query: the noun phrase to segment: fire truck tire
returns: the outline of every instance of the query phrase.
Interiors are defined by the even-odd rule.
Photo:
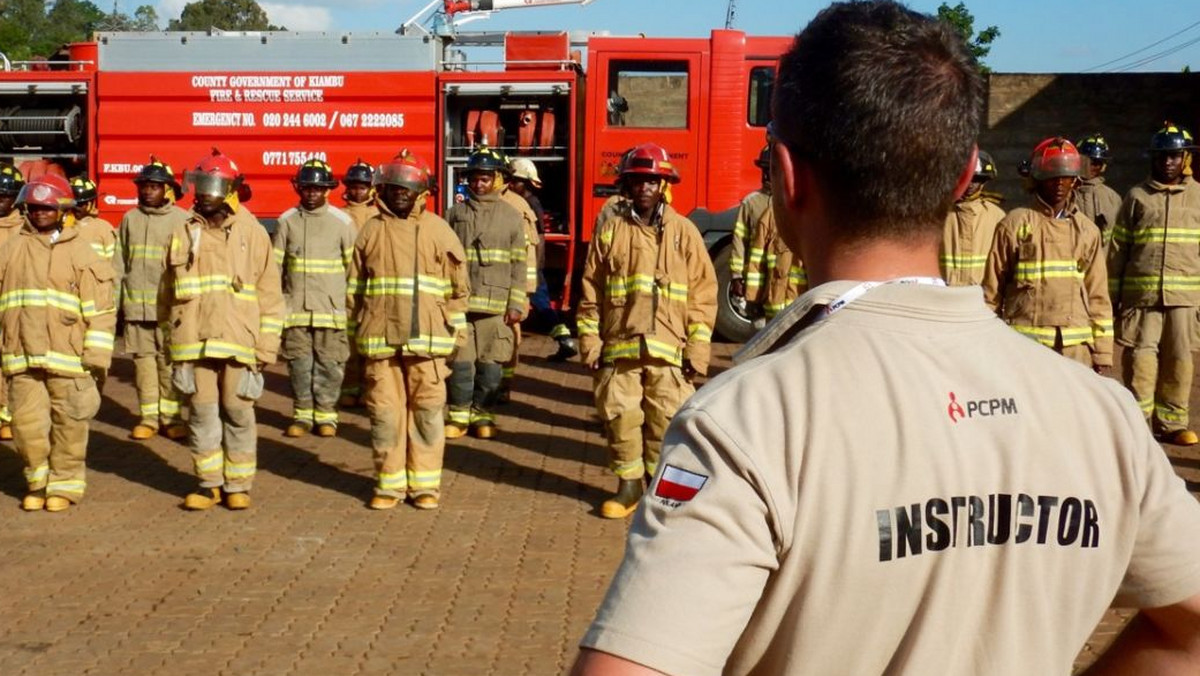
[[[757,330],[752,319],[735,307],[731,300],[730,291],[731,274],[729,268],[729,260],[731,252],[731,247],[728,243],[719,249],[714,261],[718,283],[718,305],[715,326],[716,333],[726,340],[733,342],[744,342],[750,339]]]

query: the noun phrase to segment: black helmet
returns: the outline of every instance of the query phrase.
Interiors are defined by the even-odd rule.
[[[0,162],[0,195],[10,195],[14,196],[18,195],[25,184],[23,176],[19,170],[14,166],[8,163]]]
[[[1110,148],[1102,135],[1097,132],[1084,139],[1076,144],[1077,150],[1083,155],[1087,157],[1093,162],[1108,162],[1111,158]]]
[[[758,167],[764,171],[769,170],[770,166],[770,145],[768,144],[762,148],[754,163]]]
[[[508,172],[508,162],[503,154],[486,146],[481,146],[468,157],[466,168],[468,172],[477,171],[485,171]]]
[[[172,168],[159,160],[152,154],[149,163],[143,166],[137,175],[132,179],[135,184],[150,183],[160,183],[170,187],[173,191],[175,196],[179,197],[183,195],[183,189],[174,177]]]
[[[977,161],[974,175],[974,179],[979,182],[984,182],[993,179],[997,176],[997,171],[994,160],[990,154],[984,150],[980,149],[978,153]]]
[[[335,188],[339,183],[334,177],[331,167],[321,159],[314,158],[305,162],[298,170],[292,182],[296,187],[311,186],[326,188]]]
[[[1154,134],[1150,143],[1150,152],[1173,152],[1190,150],[1195,147],[1190,134],[1187,130],[1168,121],[1164,123],[1164,127]]]
[[[92,202],[97,199],[98,193],[96,184],[85,176],[78,176],[70,179],[70,184],[76,205],[80,205]]]
[[[355,183],[372,185],[374,181],[374,170],[372,166],[366,163],[359,157],[356,162],[348,167],[342,180],[343,185]]]

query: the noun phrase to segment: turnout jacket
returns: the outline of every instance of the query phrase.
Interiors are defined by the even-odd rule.
[[[586,258],[577,317],[582,359],[587,364],[599,359],[608,364],[620,359],[640,359],[644,354],[681,367],[686,359],[698,373],[706,373],[710,358],[712,329],[716,313],[716,274],[696,225],[666,204],[648,225],[629,208],[607,221],[593,236]]]
[[[526,244],[525,250],[526,262],[526,293],[531,294],[536,292],[538,283],[538,271],[537,250],[540,240],[537,215],[527,199],[506,187],[501,192],[502,199],[521,213],[523,230]]]
[[[1112,230],[1116,223],[1122,202],[1120,195],[1110,187],[1106,185],[1103,176],[1089,179],[1082,179],[1074,192],[1074,199],[1081,211],[1085,215],[1097,225],[1103,234],[1102,239],[1106,246],[1111,237]]]
[[[749,302],[762,303],[768,318],[778,314],[807,289],[807,277],[800,256],[790,250],[779,235],[772,210],[768,208],[754,229],[745,272],[746,298]]]
[[[520,212],[506,202],[497,190],[482,196],[471,194],[468,200],[451,208],[447,215],[447,220],[463,247],[467,258],[470,286],[468,312],[489,315],[501,315],[512,309],[523,315],[526,311],[527,293],[526,237]]]
[[[98,255],[75,228],[63,228],[53,241],[51,235],[38,233],[27,222],[17,236],[11,237],[0,247],[0,351],[4,375],[12,375],[32,369],[42,369],[59,376],[80,377],[87,375],[87,369],[108,369],[111,364],[116,320],[112,266]]]
[[[374,199],[363,202],[354,202],[346,199],[343,211],[352,218],[356,231],[360,231],[367,221],[379,213],[379,209],[376,207]]]
[[[978,197],[956,202],[946,217],[939,260],[942,278],[951,286],[982,285],[988,256],[997,226],[1005,216],[1005,212],[991,201]]]
[[[25,222],[24,217],[20,211],[13,209],[8,215],[0,219],[0,244],[2,244],[11,237],[17,235],[21,230]]]
[[[351,260],[348,303],[351,328],[359,353],[370,359],[387,359],[398,353],[423,357],[445,357],[451,354],[461,338],[465,339],[467,301],[470,294],[465,254],[461,244],[447,223],[438,216],[415,207],[408,218],[400,218],[381,205],[379,213],[366,223],[356,241]]]
[[[771,199],[769,193],[760,189],[746,195],[740,204],[735,218],[733,234],[731,242],[731,255],[729,261],[730,271],[733,278],[742,278],[748,261],[748,251],[750,247],[750,242],[754,234],[754,229],[761,220],[764,214],[771,211]]]
[[[1114,305],[1119,309],[1143,307],[1200,306],[1200,187],[1192,177],[1185,177],[1181,184],[1167,185],[1150,179],[1130,190],[1121,206],[1113,232],[1108,254],[1109,283]]]
[[[1063,347],[1089,343],[1093,351],[1093,364],[1111,366],[1113,346],[1113,312],[1107,289],[1107,276],[1103,261],[1100,231],[1074,205],[1068,206],[1064,217],[1055,219],[1041,199],[1036,198],[1034,207],[1013,209],[998,225],[987,263],[983,284],[985,302],[1015,330],[1053,348],[1060,332]]]
[[[347,324],[346,302],[348,277],[357,231],[350,216],[338,208],[327,204],[311,211],[296,207],[281,214],[273,238],[275,262],[281,266],[282,288],[286,306],[285,327],[303,327],[345,329]]]
[[[122,283],[120,306],[125,321],[153,322],[158,320],[157,302],[160,284],[164,271],[165,254],[170,237],[175,228],[186,222],[189,216],[188,212],[171,203],[157,208],[139,206],[126,212],[119,226],[117,237],[118,242],[114,265]]]
[[[159,305],[160,319],[169,323],[168,329],[171,360],[176,362],[206,359],[233,360],[254,367],[256,362],[273,363],[278,353],[285,309],[281,288],[279,267],[275,264],[269,235],[250,212],[241,206],[235,213],[225,213],[222,221],[215,226],[193,211],[186,222],[175,227],[168,241],[165,273]]]

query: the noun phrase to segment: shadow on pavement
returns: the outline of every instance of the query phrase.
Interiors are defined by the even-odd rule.
[[[280,431],[260,426],[258,446],[258,470],[269,472],[285,479],[299,481],[314,486],[339,492],[358,499],[368,499],[372,493],[374,482],[372,477],[345,469],[347,465],[336,462],[325,462],[317,453],[298,446],[306,443],[305,439],[287,440],[271,437],[280,435]]]
[[[93,428],[90,433],[86,465],[90,471],[112,474],[127,480],[167,494],[181,497],[197,486],[197,480],[193,473],[182,471],[171,465],[164,457],[149,446],[126,439],[119,439]],[[188,452],[185,445],[180,447],[183,454]]]
[[[577,500],[595,508],[609,496],[605,491],[580,481],[543,470],[522,465],[490,451],[448,442],[444,462],[444,469],[490,482],[501,483],[535,492],[549,493]]]

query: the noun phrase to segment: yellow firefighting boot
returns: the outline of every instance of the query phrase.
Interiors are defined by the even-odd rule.
[[[188,435],[188,429],[186,425],[181,423],[177,424],[172,424],[161,428],[163,435],[168,439],[177,441],[186,438]]]
[[[295,438],[302,437],[309,433],[311,427],[304,423],[294,422],[285,430],[284,435],[287,437]]]
[[[480,423],[477,423],[471,426],[471,432],[476,438],[483,439],[489,439],[494,438],[497,434],[497,430],[495,424],[488,422],[484,422]]]
[[[601,507],[601,515],[605,518],[616,519],[625,518],[635,510],[643,494],[643,482],[641,478],[635,479],[620,479],[617,493],[611,498],[603,503]]]
[[[136,440],[145,440],[153,438],[157,432],[157,428],[143,423],[138,423],[131,431],[130,438]]]
[[[430,510],[437,509],[440,504],[439,498],[437,495],[429,494],[423,494],[415,497],[412,503],[415,508],[423,510]]]
[[[336,425],[329,423],[322,423],[316,426],[316,434],[320,437],[332,437],[336,436]]]
[[[0,424],[0,440],[8,441],[13,439],[13,433],[11,424],[7,423],[2,423],[4,424]]]
[[[454,423],[445,423],[444,433],[445,439],[459,439],[467,434],[467,428]]]
[[[399,504],[400,500],[398,497],[385,495],[375,495],[371,500],[369,504],[369,508],[376,510],[386,510],[394,508]]]
[[[46,501],[46,493],[44,488],[40,490],[31,492],[24,497],[21,505],[23,510],[28,511],[39,511],[44,508]]]
[[[1182,429],[1166,433],[1162,436],[1162,441],[1168,444],[1183,446],[1191,446],[1197,444],[1200,440],[1196,432],[1186,429]]]
[[[45,510],[49,512],[55,512],[64,511],[71,507],[72,503],[69,499],[59,496],[49,496],[45,502]]]
[[[235,492],[226,494],[225,499],[225,506],[231,510],[243,510],[251,507],[251,500],[248,492]]]
[[[209,488],[201,487],[186,496],[183,505],[185,509],[194,511],[207,510],[221,502],[221,496],[219,488]]]

